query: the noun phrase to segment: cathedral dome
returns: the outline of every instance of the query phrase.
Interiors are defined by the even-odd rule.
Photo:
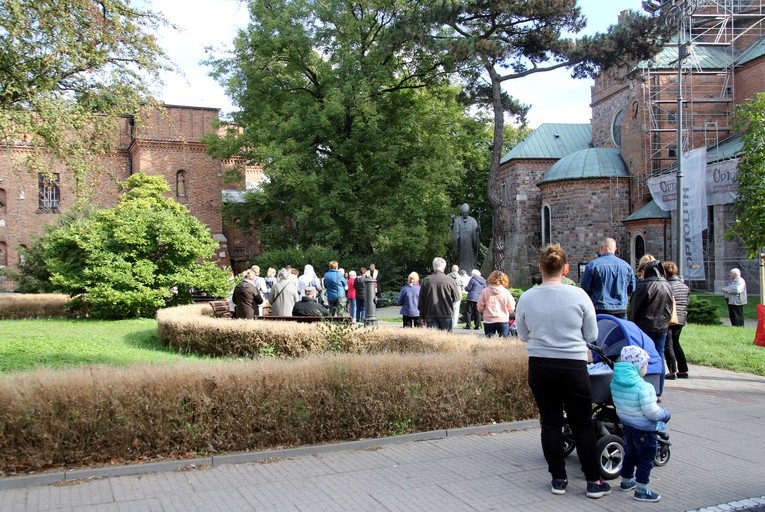
[[[618,177],[629,177],[629,172],[618,148],[590,148],[577,151],[557,161],[546,173],[541,183],[542,184],[558,181]]]

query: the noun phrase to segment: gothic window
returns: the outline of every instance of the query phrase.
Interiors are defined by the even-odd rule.
[[[56,173],[38,173],[38,213],[59,213],[60,191],[60,174]]]
[[[7,266],[7,244],[4,242],[0,242],[0,267],[3,267]]]
[[[551,243],[551,211],[549,205],[545,204],[542,209],[542,246],[544,247]]]
[[[25,255],[24,251],[26,251],[28,247],[24,245],[20,245],[19,248],[18,254],[19,264],[23,265],[24,263],[25,265]]]
[[[645,243],[645,239],[641,234],[637,234],[634,239],[634,246],[633,253],[635,264],[646,254]]]
[[[612,137],[614,142],[617,146],[621,146],[622,139],[621,134],[622,122],[624,114],[624,110],[620,110],[615,116],[613,121],[612,128]]]
[[[0,189],[0,214],[5,214],[7,210],[6,209],[6,192],[4,189]]]
[[[186,186],[185,171],[181,170],[176,173],[176,191],[177,197],[182,198],[186,197]]]

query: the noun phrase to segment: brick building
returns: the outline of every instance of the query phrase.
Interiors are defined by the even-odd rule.
[[[261,179],[258,169],[245,168],[245,179],[233,184],[224,184],[223,175],[226,170],[242,164],[235,161],[222,161],[207,156],[202,139],[203,135],[213,130],[218,118],[218,109],[166,105],[163,109],[143,113],[144,122],[138,130],[130,117],[121,118],[115,151],[104,163],[106,173],[93,177],[87,185],[97,192],[92,195],[92,203],[103,208],[116,205],[118,194],[116,183],[137,172],[164,176],[171,188],[170,196],[187,206],[192,214],[209,227],[211,235],[219,244],[218,250],[211,257],[221,265],[245,265],[255,243],[253,236],[240,233],[235,225],[224,224],[222,213],[223,200],[241,201],[245,186],[251,187]],[[20,163],[30,150],[28,146],[18,144],[0,149],[0,266],[14,266],[20,261],[19,247],[28,247],[43,231],[43,227],[56,222],[59,214],[72,207],[75,201],[75,185],[72,175],[61,166],[54,167],[52,177],[30,172]],[[233,260],[229,250],[230,246],[236,247],[241,261]],[[2,282],[0,289],[12,289],[13,283]]]
[[[572,270],[570,277],[579,279],[578,267],[596,256],[599,240],[607,235],[617,240],[620,256],[634,265],[645,252],[664,260],[676,260],[676,208],[666,211],[667,201],[656,201],[648,185],[653,182],[674,183],[678,157],[678,135],[682,136],[682,152],[706,147],[706,180],[724,180],[716,188],[729,190],[735,187],[735,165],[743,147],[739,135],[730,128],[734,107],[765,88],[765,0],[698,0],[696,10],[686,15],[677,40],[649,62],[642,62],[629,69],[608,70],[596,78],[592,91],[592,116],[590,124],[544,124],[501,159],[500,172],[503,203],[508,229],[505,239],[507,269],[514,284],[528,283],[536,269],[539,248],[551,242],[562,244],[569,254]],[[706,195],[708,223],[697,241],[700,257],[691,262],[694,288],[718,290],[727,279],[729,268],[740,267],[752,290],[757,289],[757,263],[748,259],[740,241],[725,240],[725,229],[734,219],[730,205],[735,193],[709,202],[709,188]],[[678,68],[678,52],[684,52],[681,75]],[[682,91],[682,112],[678,108],[678,90]],[[676,197],[672,191],[660,197]]]

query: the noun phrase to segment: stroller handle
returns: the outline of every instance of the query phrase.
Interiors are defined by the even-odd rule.
[[[596,345],[586,341],[587,348],[591,350],[597,354],[610,368],[613,368],[614,362],[606,354],[604,350],[600,347]]]

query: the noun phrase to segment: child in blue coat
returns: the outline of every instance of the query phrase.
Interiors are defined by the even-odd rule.
[[[653,385],[643,380],[649,363],[649,356],[641,347],[629,345],[621,349],[620,362],[615,363],[611,387],[612,398],[618,415],[623,425],[625,454],[621,471],[622,481],[619,488],[623,491],[634,490],[634,499],[638,501],[651,502],[658,502],[662,497],[648,488],[649,478],[657,449],[657,422],[668,422],[671,416],[669,411],[657,404],[657,397]]]

